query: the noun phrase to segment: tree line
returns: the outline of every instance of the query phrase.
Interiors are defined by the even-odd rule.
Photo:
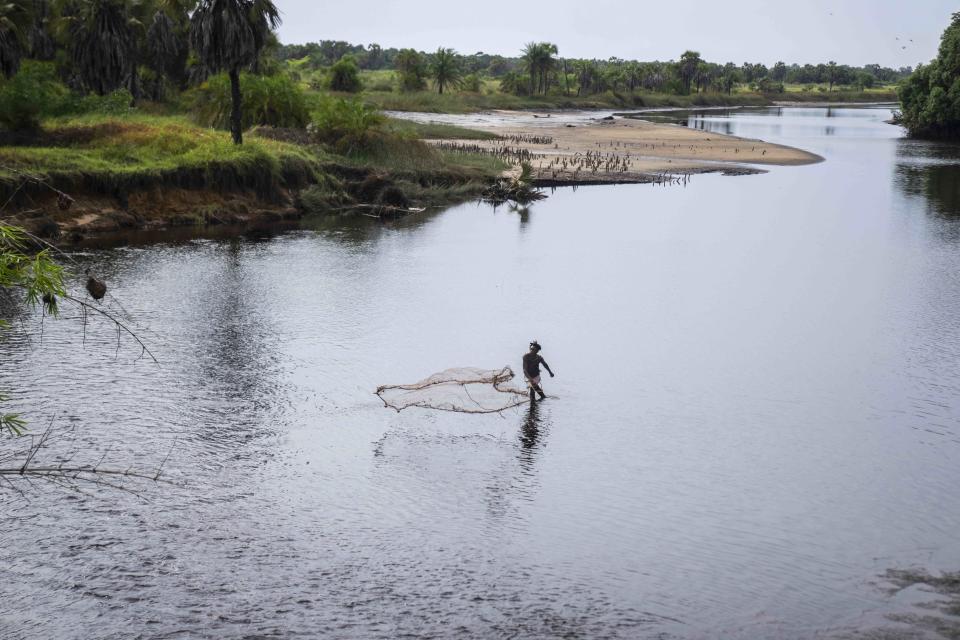
[[[899,91],[902,109],[899,119],[914,137],[960,140],[960,12],[952,14],[952,21],[943,34],[936,58],[928,64],[919,66],[915,73],[902,84]]]
[[[776,91],[784,83],[826,85],[831,92],[836,86],[856,86],[862,89],[881,84],[897,82],[913,73],[910,67],[894,69],[875,64],[856,67],[829,62],[817,64],[790,64],[780,61],[770,67],[761,63],[723,64],[706,61],[696,51],[685,51],[677,61],[644,62],[614,58],[603,60],[559,57],[558,45],[547,42],[532,42],[525,45],[520,56],[510,58],[481,52],[462,55],[449,48],[427,53],[410,48],[400,49],[350,44],[343,41],[324,40],[305,44],[280,45],[275,52],[280,61],[299,60],[309,69],[321,69],[334,66],[345,60],[357,70],[393,69],[398,72],[400,90],[411,91],[422,90],[439,67],[445,80],[436,87],[455,88],[462,79],[469,85],[473,77],[486,77],[499,80],[502,91],[519,95],[545,94],[552,91],[581,95],[617,91],[649,91],[682,94],[712,90],[730,93],[740,83],[761,91]]]

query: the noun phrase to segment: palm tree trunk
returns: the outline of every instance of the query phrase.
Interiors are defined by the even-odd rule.
[[[231,86],[231,99],[232,103],[231,112],[231,131],[234,144],[238,145],[242,145],[242,99],[240,87],[239,71],[236,67],[230,70],[229,75]]]
[[[134,64],[131,71],[129,86],[129,90],[132,97],[130,107],[135,107],[140,97],[140,90],[138,78],[138,72],[137,65]]]

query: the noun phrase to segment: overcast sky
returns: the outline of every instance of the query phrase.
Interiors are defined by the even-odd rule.
[[[686,49],[698,50],[705,59],[716,62],[818,62],[832,60],[853,65],[877,63],[894,68],[928,61],[935,56],[939,38],[959,4],[945,0],[797,0],[790,2],[771,0],[691,0],[650,2],[642,0],[545,0],[489,0],[465,3],[442,0],[357,0],[351,1],[275,0],[284,15],[279,37],[283,43],[302,43],[325,39],[344,40],[354,43],[433,50],[440,46],[451,47],[462,53],[486,52],[510,56],[517,55],[525,42],[546,40],[558,44],[561,56],[653,60],[675,59]]]

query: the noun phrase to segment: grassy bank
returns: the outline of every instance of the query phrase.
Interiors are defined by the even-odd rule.
[[[234,145],[227,132],[197,126],[189,118],[132,112],[124,115],[97,115],[45,121],[40,132],[0,147],[0,196],[9,205],[4,213],[41,235],[56,237],[63,231],[86,233],[122,229],[242,222],[348,209],[359,204],[418,206],[456,201],[480,193],[506,166],[492,157],[442,153],[417,138],[469,135],[485,138],[490,135],[451,127],[435,127],[388,121],[368,131],[363,143],[348,152],[323,144],[304,130],[258,129],[249,132],[243,145]],[[57,192],[67,193],[73,200],[67,208]]]
[[[265,199],[275,196],[280,189],[301,187],[315,180],[319,174],[323,157],[296,145],[265,139],[253,139],[241,146],[233,145],[226,133],[198,127],[185,118],[132,114],[123,116],[98,116],[48,121],[32,142],[24,145],[0,147],[0,190],[9,198],[17,190],[37,190],[43,186],[32,182],[23,183],[24,174],[36,177],[58,189],[100,194],[162,186],[252,190]]]

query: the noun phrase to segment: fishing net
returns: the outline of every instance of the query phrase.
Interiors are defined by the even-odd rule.
[[[528,399],[527,391],[507,384],[516,376],[509,366],[498,370],[487,370],[476,368],[456,368],[445,370],[413,384],[380,386],[375,392],[387,406],[399,411],[411,407],[418,407],[438,410],[477,414],[496,413],[524,404]]]

